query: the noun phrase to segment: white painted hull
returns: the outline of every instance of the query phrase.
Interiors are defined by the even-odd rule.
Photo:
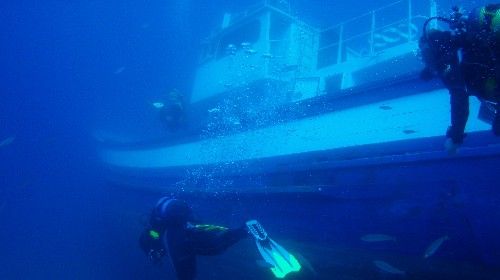
[[[292,161],[295,155],[328,153],[329,162],[334,161],[339,154],[338,161],[345,157],[345,150],[352,152],[359,158],[371,158],[370,150],[362,147],[373,147],[406,141],[418,141],[438,137],[443,137],[449,122],[449,96],[445,89],[427,92],[341,110],[277,125],[232,135],[169,146],[137,149],[107,149],[102,152],[103,161],[111,167],[142,170],[163,170],[185,168],[200,166],[219,166],[241,162],[269,161],[275,158],[289,158],[288,166],[300,163]],[[471,111],[467,129],[468,134],[490,130],[490,125],[477,119],[479,103],[475,98],[471,98]],[[386,156],[392,154],[388,145]],[[364,152],[355,152],[358,148]]]

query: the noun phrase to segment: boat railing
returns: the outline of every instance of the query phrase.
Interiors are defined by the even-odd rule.
[[[270,7],[274,7],[272,8],[278,9],[286,13],[290,14],[291,12],[291,6],[290,1],[286,0],[264,0],[264,5]]]
[[[233,13],[231,16],[231,24],[245,18],[254,13],[264,8],[270,8],[276,11],[284,14],[290,16],[291,10],[290,2],[283,0],[263,0],[259,2],[248,7],[244,11],[237,13]]]
[[[419,38],[420,27],[428,16],[435,12],[435,4],[432,0],[430,6],[411,0],[400,0],[345,21],[320,31],[320,45],[318,51],[318,68],[322,68],[333,65],[342,63],[356,58],[374,56],[390,48],[407,43],[415,42]]]

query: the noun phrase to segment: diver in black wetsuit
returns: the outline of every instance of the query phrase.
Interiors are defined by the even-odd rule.
[[[469,113],[469,96],[477,96],[484,106],[493,110],[492,130],[496,136],[500,136],[500,4],[494,4],[472,10],[468,16],[464,16],[460,9],[454,8],[450,18],[435,17],[428,20],[424,25],[424,29],[419,45],[425,66],[421,76],[425,81],[435,76],[440,78],[449,91],[451,108],[451,124],[447,132],[446,150],[450,153],[454,153],[463,142],[465,136],[464,132]],[[450,25],[450,31],[442,31],[435,29],[427,30],[427,25],[432,20],[442,20]]]
[[[154,263],[161,264],[162,257],[166,256],[173,267],[179,280],[191,280],[196,278],[196,256],[201,255],[215,255],[220,254],[239,241],[249,236],[246,227],[235,229],[229,229],[224,227],[211,225],[201,225],[193,224],[191,208],[184,202],[179,200],[164,197],[159,200],[150,217],[150,223],[140,236],[139,244],[142,249]]]
[[[184,96],[177,89],[173,89],[164,96],[158,102],[154,102],[153,105],[158,111],[160,121],[163,126],[167,132],[174,133],[184,128],[186,124],[185,115]]]

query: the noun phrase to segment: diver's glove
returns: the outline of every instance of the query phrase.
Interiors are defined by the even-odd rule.
[[[448,154],[452,155],[457,153],[457,151],[462,144],[463,140],[466,136],[466,134],[461,131],[459,131],[452,126],[450,126],[447,131],[446,135],[447,139],[445,143],[445,148],[448,153]]]
[[[153,263],[156,264],[161,264],[163,256],[166,254],[164,249],[151,249],[148,253],[149,260]]]
[[[444,145],[446,150],[449,155],[453,155],[457,154],[458,149],[460,148],[461,144],[454,143],[452,139],[451,138],[447,138],[446,142],[445,140],[445,145]]]
[[[464,139],[467,135],[461,130],[454,127],[455,126],[450,126],[447,130],[446,134],[447,138],[450,138],[453,142],[454,143],[460,145],[462,144]]]

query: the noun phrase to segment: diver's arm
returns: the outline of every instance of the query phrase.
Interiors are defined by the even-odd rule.
[[[449,127],[446,136],[452,140],[454,144],[462,144],[465,134],[464,133],[469,114],[469,97],[467,93],[464,89],[458,88],[450,89],[451,120],[451,126]]]

